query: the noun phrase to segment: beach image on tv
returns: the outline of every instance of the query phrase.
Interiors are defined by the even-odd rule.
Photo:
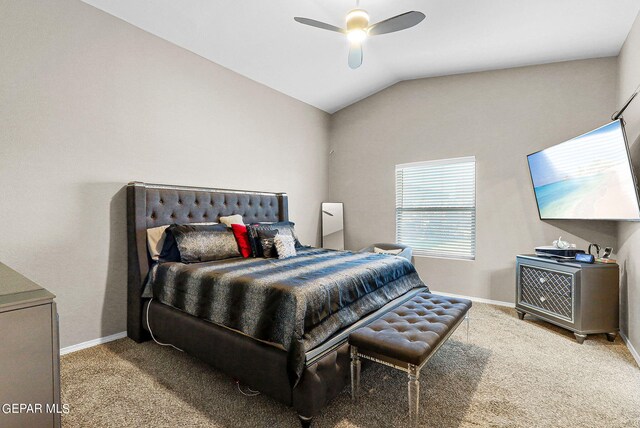
[[[528,156],[528,160],[541,219],[640,219],[640,211],[622,126],[620,122],[616,121],[576,138]]]

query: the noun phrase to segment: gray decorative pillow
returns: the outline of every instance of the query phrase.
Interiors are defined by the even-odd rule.
[[[277,253],[279,259],[283,259],[291,257],[296,256],[295,239],[290,235],[282,235],[278,234],[274,239],[274,243]]]
[[[237,242],[231,230],[222,225],[208,226],[181,225],[171,227],[171,232],[175,238],[180,255],[180,260],[184,263],[189,263],[219,260],[241,256],[238,247]]]
[[[280,233],[276,230],[259,230],[257,231],[260,242],[260,245],[262,249],[262,255],[266,258],[273,258],[278,257],[274,245],[274,239]]]
[[[255,223],[247,226],[248,237],[253,257],[263,257],[262,250],[260,243],[260,239],[258,235],[258,231],[263,230],[277,230],[279,234],[283,235],[287,234],[293,236],[296,248],[302,247],[296,235],[293,222],[285,221],[284,222],[266,223]]]

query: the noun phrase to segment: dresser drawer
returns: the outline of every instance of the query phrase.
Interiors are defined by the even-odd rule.
[[[571,322],[574,320],[574,294],[575,278],[573,274],[524,264],[520,264],[518,281],[519,285],[518,290],[518,303],[524,306],[528,306],[539,310],[561,319]]]

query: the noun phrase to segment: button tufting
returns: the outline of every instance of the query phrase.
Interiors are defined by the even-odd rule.
[[[350,335],[349,342],[356,346],[365,354],[370,351],[402,361],[406,363],[419,364],[427,358],[430,354],[446,336],[450,328],[460,321],[471,306],[471,301],[445,298],[424,292],[365,327],[358,330]]]

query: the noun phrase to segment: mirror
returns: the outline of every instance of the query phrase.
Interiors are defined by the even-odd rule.
[[[344,235],[343,212],[343,203],[322,203],[322,247],[326,249],[344,250]]]

